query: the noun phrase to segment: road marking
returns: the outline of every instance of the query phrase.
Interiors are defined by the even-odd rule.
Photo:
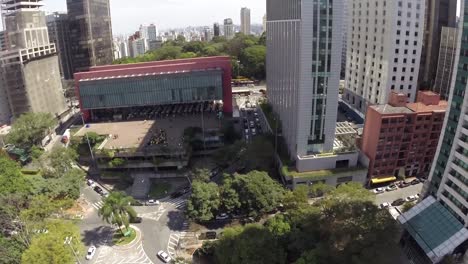
[[[103,201],[98,201],[100,202],[96,202],[92,204],[93,207],[98,210],[101,208],[102,208],[103,204],[104,204]]]
[[[175,249],[177,246],[178,245],[180,236],[177,234],[171,234],[169,237],[168,243],[167,246],[167,251],[171,256],[175,256],[176,251]],[[172,240],[174,240],[177,242],[172,242]],[[174,247],[170,245],[175,245],[175,247]]]

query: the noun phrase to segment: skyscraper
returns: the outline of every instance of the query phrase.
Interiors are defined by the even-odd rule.
[[[250,9],[243,7],[241,10],[241,15],[240,13],[241,21],[241,30],[240,30],[243,34],[247,35],[251,34],[251,24]]]
[[[73,79],[72,65],[70,45],[69,26],[68,20],[68,16],[66,13],[54,12],[53,14],[47,15],[46,19],[47,23],[48,30],[50,42],[55,43],[56,49],[58,53],[61,73],[64,79],[68,80]]]
[[[233,22],[231,18],[226,18],[228,19],[224,19],[224,34],[225,38],[229,40],[233,38],[234,36],[234,27]]]
[[[157,40],[158,34],[158,29],[156,25],[154,24],[150,24],[147,28],[148,33],[147,34],[147,38],[149,41],[153,40]]]
[[[113,60],[113,43],[111,21],[109,0],[67,0],[67,8],[69,17],[70,29],[70,39],[72,54],[73,72],[86,71],[89,67],[101,65],[111,64]]]
[[[267,17],[266,14],[263,16],[262,27],[263,32],[267,31],[266,30]]]
[[[418,88],[431,89],[434,84],[434,82],[437,70],[439,50],[440,44],[442,27],[456,27],[456,22],[457,0],[426,0],[424,36],[423,49],[422,49],[418,84]]]
[[[358,166],[357,153],[352,145],[343,141],[341,137],[353,136],[354,131],[345,124],[337,124],[338,94],[340,71],[342,39],[342,32],[343,2],[339,0],[332,1],[312,0],[292,0],[288,1],[278,0],[267,0],[267,68],[268,100],[281,121],[282,125],[282,135],[286,142],[291,157],[295,162],[297,172],[304,172],[322,170],[329,170],[332,176],[324,178],[304,179],[299,182],[311,184],[322,180],[333,185],[349,181],[358,181],[365,183],[367,170],[351,173],[352,169],[346,170],[345,175],[335,174],[337,168],[354,168]],[[342,148],[347,148],[347,154],[342,155]]]
[[[467,67],[468,55],[465,48],[468,44],[468,24],[463,22],[468,20],[468,0],[463,0],[461,4],[462,15],[460,19],[457,43],[457,52],[455,60],[455,72],[450,91],[448,109],[439,141],[435,158],[433,162],[429,179],[424,186],[422,193],[424,199],[407,212],[397,218],[406,230],[403,239],[404,250],[415,264],[438,263],[445,255],[455,253],[466,253],[455,251],[466,249],[466,247],[457,247],[468,239],[468,203],[468,147],[467,143],[468,135],[468,106],[466,102],[468,73]]]
[[[217,37],[220,36],[220,27],[219,23],[214,23],[213,26],[213,35]]]
[[[449,97],[450,88],[454,69],[454,65],[456,54],[457,41],[458,39],[457,35],[458,29],[450,27],[442,27],[438,60],[437,71],[435,82],[431,90],[435,92],[440,94],[443,99],[447,100]]]
[[[351,18],[348,26],[345,89],[343,100],[361,113],[365,113],[369,104],[386,104],[390,93],[393,92],[406,94],[409,102],[414,102],[417,89],[417,75],[419,67],[423,36],[425,1],[415,0],[400,1],[362,0],[353,0],[348,3],[348,13]]]
[[[0,123],[9,123],[9,115],[15,117],[27,112],[43,112],[55,115],[61,115],[66,109],[65,99],[63,93],[59,67],[59,62],[55,44],[50,42],[46,22],[45,14],[39,9],[42,5],[41,1],[35,0],[26,0],[19,2],[12,0],[2,0],[1,7],[5,23],[5,29],[7,36],[8,50],[0,54],[1,76],[0,91]]]
[[[203,32],[203,40],[207,42],[211,41],[213,37],[212,31],[211,31],[210,27],[204,27]]]

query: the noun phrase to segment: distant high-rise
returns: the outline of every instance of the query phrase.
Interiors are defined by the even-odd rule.
[[[69,25],[68,20],[68,16],[66,13],[54,12],[53,14],[47,15],[46,19],[47,23],[48,30],[50,42],[55,43],[56,49],[58,53],[61,73],[64,79],[68,80],[73,79],[72,63],[70,46]]]
[[[128,43],[125,41],[121,41],[120,44],[120,50],[121,56],[122,58],[129,57]]]
[[[263,16],[263,20],[262,27],[263,32],[267,31],[266,30],[267,17],[266,14]]]
[[[224,19],[224,34],[225,38],[229,40],[233,38],[234,38],[234,27],[233,22],[231,18],[226,18],[228,19]]]
[[[220,36],[220,27],[219,23],[214,23],[213,26],[213,35],[217,37]]]
[[[418,88],[425,89],[430,89],[434,84],[437,69],[442,27],[456,27],[457,4],[457,0],[426,0],[426,5],[425,14],[421,15],[425,17],[424,29],[423,44],[418,81]]]
[[[146,47],[147,42],[146,39],[140,38],[132,41],[133,57],[136,57],[145,54],[145,53],[147,49],[147,45]]]
[[[423,36],[425,1],[415,0],[398,1],[364,0],[353,0],[348,2],[348,9],[349,19],[347,39],[347,54],[346,63],[344,101],[359,111],[364,114],[368,106],[374,104],[386,104],[391,92],[407,94],[408,102],[414,102],[417,89],[417,76],[421,54]]]
[[[457,28],[447,27],[442,27],[438,60],[437,72],[434,85],[433,85],[431,90],[435,92],[440,94],[443,99],[448,100],[449,96],[452,77],[454,69],[454,64],[456,55],[457,39],[458,39]]]
[[[69,17],[70,29],[70,39],[72,54],[73,72],[87,71],[89,67],[103,65],[111,64],[113,60],[113,43],[111,21],[109,0],[67,0],[67,8]]]
[[[203,32],[203,40],[208,42],[212,40],[213,36],[212,32],[210,28],[211,27],[204,27]]]
[[[358,153],[355,147],[355,131],[348,124],[337,123],[338,95],[341,63],[343,0],[314,1],[304,0],[267,0],[267,67],[268,100],[281,121],[282,135],[286,141],[291,159],[295,161],[295,171],[300,172],[327,170],[331,172],[331,176],[324,178],[291,177],[289,172],[282,176],[296,184],[312,184],[322,181],[335,186],[342,183],[353,181],[364,183],[366,180],[367,170],[358,166]],[[346,173],[335,173],[339,171]]]
[[[241,21],[241,33],[247,35],[251,34],[251,22],[250,9],[243,7],[241,10],[241,15],[240,13]]]
[[[0,87],[0,123],[9,123],[11,117],[17,117],[24,113],[31,112],[40,112],[49,113],[59,116],[67,109],[63,92],[60,74],[59,63],[55,44],[49,41],[45,14],[39,9],[42,5],[41,0],[23,0],[19,2],[12,0],[4,0],[0,2],[3,14],[5,31],[7,36],[8,50],[0,53],[0,76],[1,80]]]
[[[150,24],[147,28],[147,38],[149,41],[152,40],[157,40],[158,34],[158,29],[156,25],[154,24]]]

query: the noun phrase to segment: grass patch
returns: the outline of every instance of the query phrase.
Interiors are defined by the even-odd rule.
[[[129,227],[130,234],[129,235],[125,237],[120,231],[120,230],[115,233],[113,237],[113,241],[114,245],[123,246],[121,245],[126,245],[132,242],[136,237],[136,232],[133,228]],[[125,229],[123,229],[124,235],[126,231],[127,232]]]
[[[362,166],[355,167],[351,168],[344,168],[334,169],[324,170],[320,170],[305,172],[298,172],[293,168],[287,166],[283,166],[282,169],[282,173],[286,176],[296,178],[304,178],[309,179],[322,178],[350,172],[354,172],[359,171],[366,170],[366,168]]]
[[[170,183],[166,182],[153,182],[151,185],[149,193],[149,197],[152,198],[156,199],[161,198],[168,195],[170,192],[172,188],[172,186]]]

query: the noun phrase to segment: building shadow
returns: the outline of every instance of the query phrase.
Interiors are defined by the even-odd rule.
[[[113,229],[109,226],[100,226],[90,230],[86,230],[82,235],[82,242],[83,242],[85,246],[89,246],[93,245],[97,247],[105,245],[111,245],[112,243]]]

